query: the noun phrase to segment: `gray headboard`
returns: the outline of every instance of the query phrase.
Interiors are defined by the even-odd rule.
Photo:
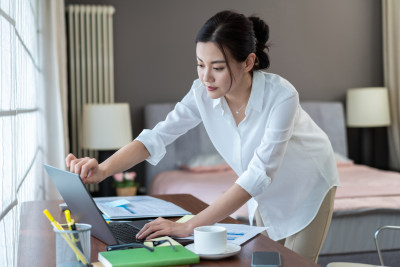
[[[167,154],[156,167],[146,162],[146,187],[150,185],[151,181],[156,175],[162,171],[175,169],[194,155],[217,153],[210,141],[203,125],[201,124],[189,131],[167,147]],[[329,137],[334,150],[342,155],[347,156],[347,142],[345,126],[345,121],[343,105],[341,102],[302,102],[301,106],[326,133]],[[160,104],[150,104],[146,106],[144,111],[145,119],[145,128],[152,129],[159,121],[164,120],[166,116],[174,107],[175,103],[164,103]]]

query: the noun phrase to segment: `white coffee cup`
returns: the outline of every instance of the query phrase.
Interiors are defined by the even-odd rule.
[[[226,251],[227,239],[227,232],[226,228],[219,226],[201,226],[194,229],[194,243],[195,253],[200,254],[221,254]]]

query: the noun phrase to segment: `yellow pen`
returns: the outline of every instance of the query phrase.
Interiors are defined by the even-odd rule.
[[[68,209],[64,211],[65,216],[66,220],[67,223],[70,230],[72,230],[72,224],[71,219],[70,212]]]
[[[68,227],[70,231],[76,231],[77,229],[75,223],[73,219],[71,219],[71,215],[69,210],[68,209],[64,211],[65,216]],[[82,252],[83,250],[81,243],[79,239],[79,234],[77,233],[73,233],[75,234],[71,234],[71,238],[75,243],[79,250],[80,249]]]
[[[70,212],[69,210],[65,210],[64,212],[67,224],[70,231],[77,230],[75,229],[72,228],[72,224],[71,219]],[[71,235],[71,239],[72,238],[75,243],[76,241],[73,235]]]
[[[73,242],[68,236],[67,234],[63,233],[61,233],[61,235],[74,252],[77,256],[80,261],[85,265],[88,265],[88,261],[87,260],[83,254],[76,246]],[[63,227],[56,221],[47,209],[46,208],[43,212],[47,218],[48,218],[51,223],[56,229],[64,231]]]

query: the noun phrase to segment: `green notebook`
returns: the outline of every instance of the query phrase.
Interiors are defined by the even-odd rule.
[[[98,260],[106,267],[114,267],[155,266],[160,266],[183,265],[198,263],[199,261],[199,256],[182,246],[175,246],[174,250],[169,246],[164,247],[154,247],[154,253],[144,248],[141,248],[100,252],[99,252],[98,256]]]

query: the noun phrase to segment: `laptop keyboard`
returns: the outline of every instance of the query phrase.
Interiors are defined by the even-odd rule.
[[[140,230],[133,226],[126,223],[113,223],[108,225],[115,238],[123,244],[126,243],[141,243],[140,241],[136,239],[136,235],[139,231]]]

